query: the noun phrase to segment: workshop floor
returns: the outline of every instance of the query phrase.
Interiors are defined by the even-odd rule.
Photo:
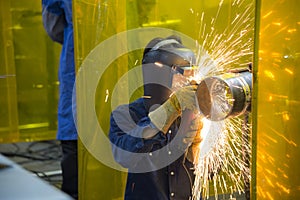
[[[54,186],[60,189],[62,180],[60,165],[61,154],[59,141],[51,140],[52,141],[28,142],[18,143],[4,144],[0,144],[0,153],[4,156],[18,164],[28,171],[41,178],[48,182]],[[223,195],[219,195],[219,199],[246,200],[245,194],[234,194],[235,198],[228,194]],[[212,196],[208,200],[216,199]]]
[[[60,163],[61,154],[59,142],[60,141],[52,140],[51,141],[29,142],[16,143],[6,144],[0,144],[0,153],[4,156],[18,164],[28,171],[50,183],[52,185],[58,188],[60,188],[62,180],[61,174]]]

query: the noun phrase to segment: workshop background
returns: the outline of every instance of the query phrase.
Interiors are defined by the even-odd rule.
[[[253,41],[253,54],[250,58],[253,64],[252,127],[251,192],[251,199],[300,200],[299,158],[300,154],[299,120],[300,112],[300,43],[300,0],[242,0],[243,4],[251,7],[253,11],[251,24],[254,28],[248,39]],[[0,0],[0,81],[0,153],[19,164],[30,172],[47,181],[55,187],[60,187],[61,180],[59,143],[55,140],[57,121],[56,117],[57,111],[58,87],[57,72],[59,56],[61,47],[49,39],[42,26],[40,0]],[[76,65],[79,70],[83,61],[97,45],[116,34],[136,28],[147,27],[167,28],[184,34],[197,40],[199,33],[199,21],[203,12],[209,22],[219,10],[220,19],[214,28],[219,31],[234,29],[231,23],[242,8],[233,9],[231,5],[240,1],[230,0],[195,0],[191,1],[169,0],[143,1],[145,7],[149,6],[146,22],[138,21],[140,12],[137,2],[142,0],[73,0],[75,36]],[[80,138],[79,151],[79,190],[80,199],[123,199],[126,173],[108,167],[95,158]],[[111,90],[122,75],[129,71],[136,61],[134,57],[141,57],[141,51],[135,51],[121,57],[108,68],[99,83],[95,97],[98,120],[107,133],[111,108],[106,104],[99,103],[107,96],[106,89]],[[80,135],[90,131],[80,123],[84,116],[84,110],[77,110]],[[89,89],[82,84],[78,94],[83,93]],[[142,91],[138,90],[129,98],[133,99],[140,95]],[[118,46],[113,46],[108,52],[116,50]],[[223,8],[218,10],[221,3]]]

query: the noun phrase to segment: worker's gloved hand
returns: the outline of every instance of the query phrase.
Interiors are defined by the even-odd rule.
[[[193,111],[189,110],[184,110],[182,114],[181,119],[181,123],[178,131],[175,138],[173,139],[176,139],[176,143],[179,149],[186,153],[185,154],[185,155],[188,160],[193,163],[198,160],[199,153],[200,148],[200,144],[202,140],[201,133],[201,131],[203,127],[202,115],[193,113]]]
[[[163,104],[153,111],[149,113],[149,117],[152,123],[160,130],[164,133],[166,133],[171,125],[175,119],[181,115],[182,111],[186,110],[187,109],[195,111],[197,110],[196,103],[195,92],[198,86],[194,85],[190,85],[192,86],[187,86],[179,89],[173,93],[171,95],[169,99]]]
[[[187,151],[186,156],[189,161],[195,164],[196,164],[199,158],[200,152],[200,144],[203,138],[201,136],[201,131],[203,127],[202,117],[198,116],[200,117],[196,117],[191,123],[190,131],[187,134],[187,135],[188,140],[183,142],[189,142],[190,144]]]
[[[187,130],[186,128],[186,132],[183,138],[183,143],[190,145],[193,144],[200,144],[200,143],[202,140],[200,133],[203,126],[202,117],[198,116],[191,120],[190,125],[190,126]]]
[[[197,85],[190,85],[179,89],[173,93],[171,95],[169,99],[175,107],[176,110],[181,113],[181,111],[183,111],[187,109],[192,110],[192,111],[197,110],[196,103],[195,91],[197,90]]]

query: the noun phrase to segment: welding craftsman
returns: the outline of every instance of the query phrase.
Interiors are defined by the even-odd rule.
[[[190,199],[192,195],[192,188],[194,180],[194,164],[197,153],[199,156],[199,145],[201,141],[200,133],[202,126],[201,118],[199,117],[196,105],[195,94],[196,86],[189,84],[178,87],[179,81],[178,77],[184,77],[184,69],[192,66],[196,60],[193,51],[183,46],[181,38],[177,36],[170,36],[166,38],[155,38],[149,42],[144,50],[142,63],[144,87],[144,96],[127,105],[121,105],[114,110],[111,115],[109,138],[112,143],[112,149],[115,160],[124,167],[128,169],[128,174],[125,195],[125,200],[167,200],[171,199],[184,200]]]

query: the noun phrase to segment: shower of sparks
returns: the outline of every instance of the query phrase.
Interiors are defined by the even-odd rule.
[[[250,169],[251,147],[250,138],[251,124],[246,121],[243,116],[230,118],[220,121],[210,121],[206,119],[201,133],[203,138],[200,148],[200,155],[195,167],[195,172],[196,176],[193,191],[193,199],[197,200],[214,195],[217,200],[219,193],[232,195],[235,191],[240,194],[245,192],[245,188],[248,186],[251,179]],[[200,23],[198,38],[198,42],[197,63],[200,67],[196,79],[200,81],[206,77],[217,75],[238,67],[245,67],[251,62],[253,51],[254,7],[253,3],[246,0],[235,0],[229,5],[233,13],[232,20],[225,29],[220,34],[215,24],[221,19],[220,14],[224,5],[224,1],[220,0],[218,6],[215,16],[207,23],[205,23],[206,16],[204,12],[196,15],[200,17],[199,21]],[[221,102],[227,94],[223,94],[223,98],[217,99]],[[219,108],[223,110],[229,108]]]
[[[240,194],[244,192],[245,186],[251,178],[249,167],[249,158],[251,150],[251,146],[249,144],[249,138],[244,134],[249,132],[251,128],[250,126],[242,127],[240,125],[244,123],[242,119],[237,117],[217,122],[210,121],[208,120],[204,121],[204,126],[201,135],[205,138],[200,147],[200,157],[195,171],[196,177],[194,185],[193,196],[194,199],[200,199],[200,197],[210,197],[210,184],[212,184],[215,197],[215,199],[218,199],[218,193],[231,193],[234,191]]]

